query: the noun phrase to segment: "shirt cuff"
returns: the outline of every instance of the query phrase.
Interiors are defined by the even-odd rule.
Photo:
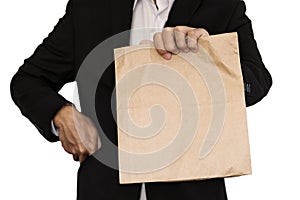
[[[55,126],[53,120],[51,120],[51,131],[54,135],[58,137],[59,136],[59,132],[57,128]]]

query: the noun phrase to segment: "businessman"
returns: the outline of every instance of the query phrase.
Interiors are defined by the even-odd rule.
[[[41,134],[50,142],[60,141],[65,151],[71,154],[76,161],[80,161],[81,165],[78,171],[77,200],[116,199],[126,199],[130,200],[139,199],[141,184],[119,185],[118,180],[118,171],[109,167],[95,159],[91,154],[104,150],[106,145],[101,143],[101,138],[93,120],[89,115],[89,105],[81,102],[82,112],[77,111],[75,107],[58,93],[65,83],[75,81],[77,73],[83,61],[93,48],[109,37],[124,31],[136,28],[158,27],[162,31],[139,34],[131,33],[123,45],[131,45],[153,40],[158,53],[165,59],[172,59],[172,55],[181,52],[197,52],[197,40],[201,37],[229,32],[237,32],[239,41],[240,57],[245,89],[245,99],[247,107],[253,105],[261,100],[268,92],[272,83],[271,77],[264,65],[255,41],[250,19],[245,15],[246,10],[245,3],[239,0],[69,0],[65,14],[45,40],[37,48],[32,56],[28,58],[20,68],[11,81],[11,93],[14,101],[21,111],[37,128]],[[180,200],[185,199],[222,200],[227,199],[224,178],[207,180],[166,183],[146,183],[147,200]],[[114,66],[112,63],[107,69],[100,79],[95,96],[95,107],[98,121],[104,133],[113,143],[117,143],[117,130],[111,109],[111,97],[115,86],[114,73]],[[112,152],[111,157],[117,158],[117,154]],[[83,82],[77,81],[79,88]],[[113,49],[106,50],[113,54]],[[79,89],[79,96],[83,95]]]

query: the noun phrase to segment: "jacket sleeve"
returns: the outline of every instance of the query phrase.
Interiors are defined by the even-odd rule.
[[[238,34],[240,57],[243,76],[244,81],[245,91],[246,105],[249,106],[253,105],[263,99],[267,94],[272,84],[272,80],[271,76],[268,71],[265,67],[258,49],[254,36],[251,21],[246,15],[246,7],[244,1],[236,1],[238,2],[227,28],[229,32],[237,32]]]
[[[58,137],[51,132],[51,121],[59,109],[68,102],[65,98],[58,94],[58,92],[64,84],[75,80],[76,73],[74,65],[73,29],[72,20],[72,0],[69,0],[65,14],[54,28],[54,29],[42,43],[38,46],[33,55],[24,61],[24,63],[13,77],[11,81],[11,95],[14,102],[20,109],[23,115],[29,119],[36,127],[42,135],[49,141],[54,142],[58,140]]]

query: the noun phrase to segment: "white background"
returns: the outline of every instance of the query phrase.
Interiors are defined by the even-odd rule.
[[[300,34],[299,23],[300,15],[298,1],[294,0],[281,1],[277,0],[245,0],[248,8],[247,14],[252,20],[256,38],[266,66],[273,76],[274,84],[268,96],[261,102],[253,107],[247,109],[253,168],[253,175],[235,178],[226,179],[228,196],[230,200],[276,199],[300,199],[299,185],[300,171],[299,152],[300,154],[299,107],[300,97],[299,56]],[[63,151],[60,143],[50,143],[43,139],[26,118],[22,117],[19,111],[10,98],[9,87],[10,80],[25,58],[29,57],[37,46],[47,35],[64,13],[67,0],[11,0],[7,1],[1,0],[0,14],[1,28],[0,34],[1,90],[1,109],[0,172],[0,199],[41,199],[45,200],[60,199],[72,200],[76,198],[76,177],[79,164],[74,162],[71,156]],[[64,88],[62,92],[68,99],[73,100],[73,84]]]

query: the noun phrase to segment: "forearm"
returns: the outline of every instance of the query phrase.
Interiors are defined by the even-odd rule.
[[[77,71],[74,62],[74,46],[73,19],[72,14],[73,10],[72,6],[73,0],[70,0],[67,6],[66,13],[59,21],[52,31],[36,49],[32,56],[25,60],[23,64],[13,78],[11,82],[11,92],[12,98],[21,111],[23,115],[27,117],[37,128],[46,139],[52,142],[59,139],[51,131],[51,121],[55,115],[68,101],[57,92],[67,83],[74,81]]]
[[[239,1],[231,20],[228,26],[228,32],[237,32],[238,34],[239,45],[241,66],[242,70],[245,87],[245,97],[246,105],[249,106],[253,105],[258,102],[266,96],[272,84],[272,79],[270,74],[266,68],[263,62],[255,40],[250,19],[245,15],[246,9],[245,3],[243,1]]]
[[[48,140],[52,142],[57,141],[58,137],[54,135],[51,131],[51,121],[60,108],[68,102],[65,98],[60,95],[54,90],[44,81],[19,71],[13,78],[11,82],[11,92],[12,98],[15,103],[20,109],[23,115],[29,119],[37,128],[42,135]]]

